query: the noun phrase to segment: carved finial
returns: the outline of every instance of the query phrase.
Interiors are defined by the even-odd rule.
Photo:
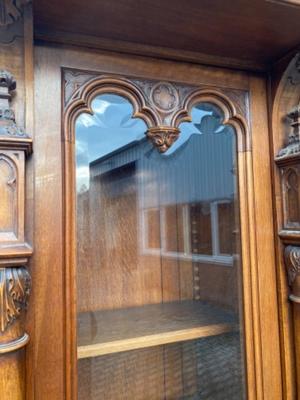
[[[178,138],[180,132],[178,128],[166,127],[152,127],[154,128],[150,128],[147,132],[147,137],[152,141],[153,145],[157,147],[159,152],[163,153],[167,151],[171,146]]]
[[[293,109],[289,112],[287,116],[290,121],[291,119],[290,128],[291,126],[290,131],[288,138],[288,144],[285,148],[281,149],[279,153],[278,152],[277,160],[282,158],[286,158],[289,156],[293,156],[297,154],[300,154],[300,104]]]
[[[4,137],[11,136],[26,137],[26,135],[22,128],[18,127],[15,122],[15,118],[14,111],[10,108],[11,91],[16,90],[16,82],[12,74],[4,70],[0,70],[0,136]]]
[[[288,277],[288,282],[292,292],[289,297],[292,301],[300,303],[300,247],[294,246],[287,246],[285,250],[285,261]]]

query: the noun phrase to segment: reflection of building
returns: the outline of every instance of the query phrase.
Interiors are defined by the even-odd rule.
[[[168,156],[159,154],[147,140],[136,141],[90,163],[90,171],[89,206],[92,210],[87,214],[96,216],[98,223],[89,225],[91,240],[99,244],[94,251],[94,261],[101,260],[101,271],[120,263],[131,275],[137,273],[147,258],[150,267],[159,264],[161,268],[172,268],[181,264],[190,269],[194,279],[188,297],[201,296],[216,301],[221,297],[219,291],[227,291],[226,285],[231,288],[223,297],[222,303],[233,305],[236,292],[232,289],[232,282],[237,280],[231,278],[237,272],[232,268],[235,243],[234,233],[236,224],[234,210],[235,180],[233,175],[235,152],[232,130],[222,134],[194,134],[184,145]],[[220,281],[221,289],[215,282],[216,268],[220,269],[224,279]],[[78,199],[84,203],[87,192],[79,195]],[[155,302],[149,294],[149,302]],[[210,275],[213,282],[209,286]]]

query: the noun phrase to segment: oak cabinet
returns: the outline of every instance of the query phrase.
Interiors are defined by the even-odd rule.
[[[35,222],[36,258],[42,263],[34,278],[47,280],[47,290],[53,311],[52,319],[45,319],[39,310],[36,316],[38,330],[47,331],[52,347],[47,349],[45,337],[39,335],[40,345],[36,354],[40,368],[51,362],[57,366],[49,377],[38,373],[35,383],[37,394],[41,399],[47,387],[53,399],[64,395],[69,399],[197,399],[203,398],[238,399],[281,398],[281,388],[278,320],[269,315],[277,315],[270,177],[270,169],[265,80],[248,73],[121,55],[38,45],[36,49],[36,132],[44,132],[35,138],[35,151],[43,155],[36,162],[36,199]],[[35,301],[42,297],[45,289],[36,288]],[[46,269],[51,262],[51,272]]]

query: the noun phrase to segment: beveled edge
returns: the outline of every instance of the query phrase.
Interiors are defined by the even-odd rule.
[[[26,333],[24,333],[24,335],[22,337],[8,343],[2,344],[0,344],[0,355],[3,354],[9,353],[20,349],[26,346],[28,343],[30,339],[29,335]]]

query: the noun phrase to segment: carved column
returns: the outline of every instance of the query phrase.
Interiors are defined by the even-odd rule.
[[[287,281],[290,289],[289,298],[293,305],[293,321],[296,369],[298,392],[299,397],[300,379],[300,105],[296,105],[287,115],[287,119],[290,123],[290,131],[288,137],[288,143],[278,154],[275,161],[280,169],[283,225],[279,233],[284,249],[284,260],[287,273]]]
[[[16,125],[14,113],[10,106],[11,93],[16,89],[16,82],[9,72],[0,70],[0,325],[0,398],[4,400],[17,400],[25,398],[24,348],[30,339],[24,328],[24,318],[31,286],[31,279],[26,267],[32,250],[25,240],[24,224],[25,204],[24,198],[25,188],[25,158],[32,152],[32,141],[24,131]]]

